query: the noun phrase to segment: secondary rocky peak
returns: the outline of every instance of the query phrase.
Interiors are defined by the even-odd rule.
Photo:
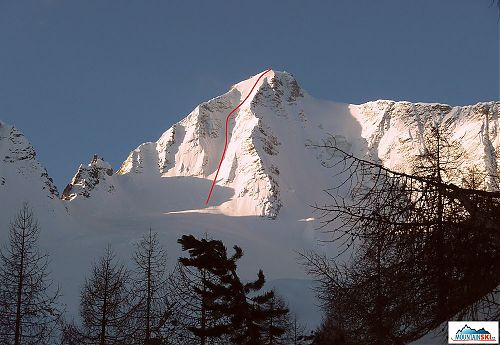
[[[36,160],[36,153],[32,145],[23,134],[23,133],[13,126],[0,121],[0,164],[4,164],[4,168],[0,170],[0,186],[7,186],[10,180],[18,180],[13,182],[19,182],[18,177],[25,180],[22,184],[29,184],[33,183],[33,188],[40,188],[50,198],[58,197],[58,191],[53,181],[49,176],[46,169]]]
[[[92,159],[89,165],[97,170],[103,170],[108,176],[112,176],[113,172],[113,170],[111,166],[108,162],[104,161],[103,158],[95,154],[94,154]]]
[[[36,152],[30,143],[20,131],[16,127],[0,123],[0,139],[2,143],[2,147],[6,147],[5,156],[3,157],[3,161],[9,163],[14,163],[18,161],[29,160],[34,160],[36,156]]]
[[[97,155],[94,155],[89,164],[85,166],[81,164],[71,182],[67,185],[62,194],[61,198],[64,200],[72,200],[78,196],[82,196],[86,198],[90,197],[94,189],[104,189],[109,192],[113,192],[114,188],[112,184],[108,183],[109,178],[113,175],[113,170],[110,164]]]

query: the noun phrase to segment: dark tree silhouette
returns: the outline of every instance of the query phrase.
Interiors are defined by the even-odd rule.
[[[329,316],[324,322],[334,325],[340,331],[364,331],[366,338],[359,340],[376,344],[401,344],[419,337],[448,319],[473,312],[480,306],[491,310],[490,319],[498,315],[498,305],[492,304],[492,295],[500,283],[500,193],[457,186],[455,181],[470,180],[469,176],[461,176],[460,151],[458,144],[447,142],[437,127],[432,127],[413,171],[409,174],[393,171],[378,164],[357,158],[338,148],[331,141],[323,146],[338,157],[344,184],[351,184],[350,194],[341,196],[339,186],[328,191],[333,204],[316,207],[323,214],[323,231],[332,234],[332,241],[343,244],[345,250],[351,249],[353,258],[349,264],[339,265],[334,260],[309,253],[304,256],[307,268],[322,283],[319,292]],[[478,184],[470,181],[469,186]]]
[[[53,286],[53,281],[49,278],[48,263],[48,255],[40,252],[38,245],[40,229],[31,209],[25,202],[10,226],[9,241],[2,249],[0,253],[0,343],[5,344],[47,344],[52,342],[63,311],[62,305],[58,302],[60,295],[58,287]]]
[[[269,317],[263,323],[262,332],[263,344],[270,345],[286,345],[291,343],[291,337],[295,334],[299,339],[300,335],[291,333],[295,331],[300,332],[299,327],[296,323],[292,325],[292,321],[290,318],[288,306],[282,297],[276,294],[276,293],[273,289],[273,295],[264,305],[265,309],[269,311]]]
[[[242,248],[234,246],[234,253],[231,257],[227,257],[227,250],[221,241],[204,239],[199,240],[192,236],[183,235],[178,241],[184,251],[188,251],[189,257],[180,258],[179,263],[185,267],[191,267],[198,271],[204,271],[211,275],[212,279],[201,278],[203,282],[200,287],[194,287],[194,291],[201,299],[204,311],[217,316],[220,323],[213,326],[201,323],[200,327],[191,327],[190,330],[199,338],[202,345],[207,338],[229,336],[231,341],[236,344],[262,344],[266,328],[272,318],[278,319],[289,311],[275,305],[270,309],[269,304],[274,297],[274,291],[269,291],[261,294],[257,294],[264,287],[265,279],[262,269],[258,273],[258,279],[252,282],[242,283],[237,273],[237,262],[243,255]],[[276,325],[271,328],[274,334],[281,333],[281,329]]]
[[[345,330],[339,327],[339,325],[334,322],[332,317],[327,317],[320,326],[319,328],[312,337],[310,344],[315,345],[352,345],[357,344],[350,341],[348,335]]]
[[[138,331],[136,337],[140,343],[151,344],[167,339],[172,331],[170,323],[172,316],[171,306],[167,295],[168,291],[167,258],[167,254],[159,242],[157,233],[152,233],[151,228],[149,233],[143,236],[141,240],[136,244],[136,249],[133,256],[135,268],[133,272],[132,294],[135,300],[133,317],[135,325]]]
[[[130,296],[127,287],[129,280],[129,273],[122,264],[117,263],[115,255],[110,246],[107,246],[104,255],[93,264],[91,276],[86,279],[81,292],[80,309],[80,314],[82,321],[82,329],[79,333],[82,343],[97,344],[102,345],[121,344],[132,337],[131,320]]]
[[[298,321],[297,314],[293,313],[288,315],[288,320],[287,324],[288,324],[286,331],[286,344],[297,345],[303,345],[310,344],[313,339],[313,335],[314,333],[310,331],[308,335],[305,326]]]
[[[209,308],[213,301],[205,292],[209,290],[209,285],[216,285],[219,279],[205,267],[185,266],[179,263],[169,277],[169,281],[168,285],[173,317],[172,323],[175,328],[175,332],[171,338],[176,340],[177,343],[184,344],[225,344],[229,342],[229,337],[226,332],[221,332],[229,321],[225,315]]]

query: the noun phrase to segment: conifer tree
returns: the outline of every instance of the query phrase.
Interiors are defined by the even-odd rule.
[[[80,307],[80,314],[82,321],[82,329],[79,333],[83,343],[104,345],[121,344],[132,337],[134,329],[131,329],[131,316],[132,312],[130,304],[130,297],[128,289],[129,277],[129,273],[122,264],[118,263],[115,255],[110,246],[108,245],[103,255],[93,264],[92,269],[91,276],[86,279],[81,292]]]
[[[10,226],[9,241],[0,251],[0,343],[17,345],[24,344],[49,344],[54,340],[55,332],[61,319],[63,307],[59,302],[60,295],[59,288],[54,286],[48,272],[48,255],[40,252],[38,245],[40,228],[29,205],[25,202]]]
[[[286,333],[286,337],[287,341],[286,344],[297,345],[303,345],[310,344],[314,337],[314,332],[310,331],[308,335],[305,326],[299,322],[297,314],[293,313],[292,315],[289,315],[289,320],[288,327]]]
[[[230,332],[230,321],[221,309],[221,300],[223,296],[221,289],[221,276],[224,272],[221,249],[221,242],[207,239],[198,240],[191,236],[184,235],[178,242],[182,245],[182,249],[189,252],[190,258],[183,257],[179,258],[179,263],[178,272],[181,279],[180,283],[184,285],[184,295],[189,297],[194,303],[194,308],[191,308],[191,315],[187,315],[187,320],[189,324],[188,329],[201,345],[215,343],[217,343],[228,336]],[[180,286],[179,281],[177,286]]]
[[[189,257],[180,258],[179,263],[185,267],[191,267],[208,272],[214,279],[204,281],[203,288],[195,288],[195,292],[200,296],[206,311],[219,316],[219,320],[223,321],[215,326],[192,328],[192,332],[198,335],[200,339],[210,337],[219,337],[228,335],[234,344],[262,344],[268,320],[287,314],[288,310],[275,306],[269,309],[269,303],[274,297],[273,291],[257,294],[264,287],[265,279],[263,272],[259,270],[257,280],[243,284],[237,273],[237,262],[243,255],[242,249],[237,246],[233,247],[234,253],[231,257],[227,257],[227,250],[221,241],[204,239],[200,240],[191,235],[184,235],[179,241],[184,251],[188,251]],[[281,330],[275,325],[272,331],[278,334]]]
[[[290,319],[289,310],[284,299],[273,290],[273,295],[265,304],[265,310],[269,311],[269,315],[263,323],[263,329],[262,333],[263,343],[267,345],[286,345],[291,343],[292,339],[297,340],[291,337],[295,335],[298,339],[299,335],[291,333],[299,331],[295,318],[295,324],[292,324],[292,320]]]
[[[150,229],[148,234],[144,235],[136,245],[136,249],[133,256],[133,260],[135,267],[132,273],[132,293],[134,300],[134,310],[133,315],[134,325],[137,329],[136,339],[142,343],[147,344],[157,342],[167,338],[172,331],[171,326],[169,322],[172,316],[167,293],[168,276],[167,275],[167,254],[159,242],[157,233],[153,233]]]

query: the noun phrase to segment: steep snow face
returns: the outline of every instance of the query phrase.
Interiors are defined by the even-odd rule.
[[[340,139],[358,147],[362,147],[361,128],[350,113],[348,105],[316,100],[303,91],[290,73],[270,71],[258,83],[246,101],[229,119],[227,150],[217,180],[217,186],[224,190],[230,190],[231,194],[221,199],[216,187],[213,207],[206,208],[203,203],[209,191],[209,186],[189,196],[198,200],[192,207],[206,211],[236,216],[263,216],[275,219],[284,204],[301,208],[313,202],[323,186],[327,186],[331,173],[319,164],[315,153],[311,153],[310,145],[327,137],[332,128],[338,128]],[[200,104],[185,118],[168,129],[156,142],[143,144],[132,151],[117,173],[117,183],[131,186],[132,181],[149,184],[154,183],[172,184],[172,177],[188,177],[212,180],[215,176],[225,145],[225,123],[227,115],[248,95],[259,75],[235,85],[225,94]],[[71,198],[83,195],[81,191],[77,191]],[[147,182],[139,174],[148,176]],[[306,218],[302,211],[298,216]]]
[[[120,174],[139,174],[146,159],[154,167],[162,177],[187,176],[213,179],[225,146],[225,120],[229,112],[237,106],[248,93],[258,75],[232,87],[228,93],[203,103],[197,107],[184,119],[167,130],[156,143],[155,151],[152,144],[141,145],[131,153],[119,171]],[[257,86],[248,100],[229,120],[227,152],[217,181],[218,185],[230,188],[234,191],[234,195],[221,209],[233,214],[244,215],[261,215],[273,218],[277,216],[281,203],[275,177],[278,172],[277,168],[264,166],[261,156],[275,154],[279,142],[270,129],[266,134],[259,112],[254,110],[252,106],[258,93],[263,91],[268,79],[278,80],[275,72],[270,72]],[[208,189],[198,195],[200,207]]]

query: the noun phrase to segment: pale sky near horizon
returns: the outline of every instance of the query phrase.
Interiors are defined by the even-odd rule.
[[[156,140],[167,129],[203,101],[224,93],[231,85],[269,68],[291,72],[302,86],[314,97],[342,102],[357,103],[380,99],[434,102],[462,105],[499,99],[499,13],[489,0],[427,0],[245,1],[223,0],[205,1],[111,1],[89,0],[84,1],[50,0],[12,1],[0,0],[0,120],[16,125],[34,145],[39,158],[62,192],[80,163],[88,163],[94,153],[101,155],[117,169],[129,152],[143,142]]]

